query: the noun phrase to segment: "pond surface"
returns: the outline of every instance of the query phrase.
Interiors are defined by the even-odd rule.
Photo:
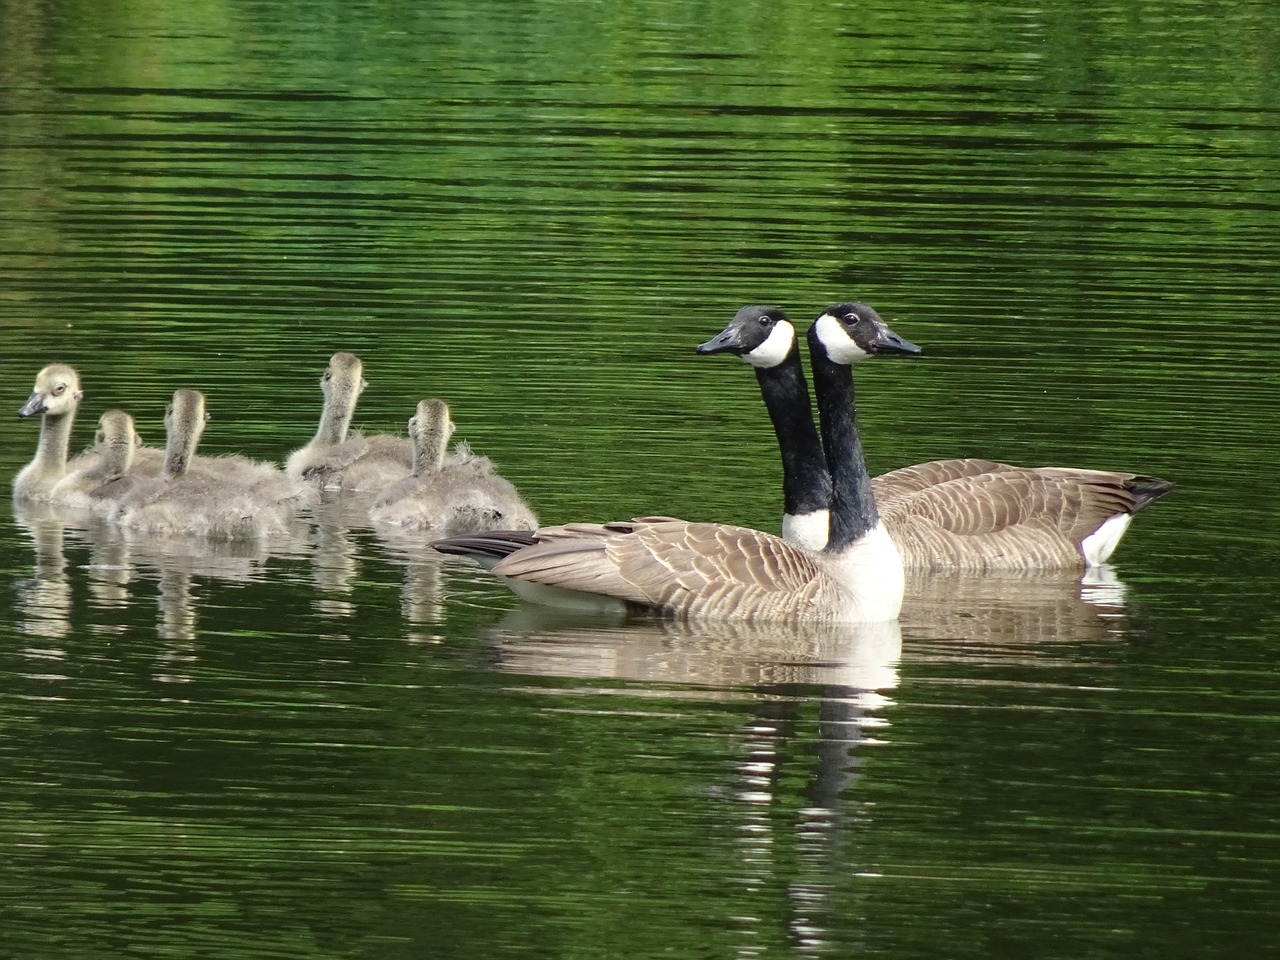
[[[900,624],[841,633],[567,620],[522,605],[479,569],[369,530],[358,501],[326,508],[285,544],[220,546],[134,537],[33,507],[0,512],[0,936],[13,957],[1215,957],[1268,956],[1280,946],[1280,526],[1271,485],[1279,464],[1280,13],[1270,4],[916,4],[895,0],[824,7],[756,2],[309,4],[305,22],[280,5],[65,2],[0,6],[0,321],[5,403],[16,412],[45,363],[73,363],[86,384],[75,447],[107,407],[128,407],[152,442],[174,388],[204,390],[212,415],[201,449],[280,460],[315,431],[321,370],[336,349],[360,354],[368,381],[356,426],[400,434],[420,398],[444,396],[465,440],[498,463],[547,522],[664,513],[778,529],[778,457],[752,375],[742,364],[692,354],[745,303],[781,303],[803,326],[828,302],[863,298],[927,351],[920,359],[859,369],[859,410],[872,471],[953,455],[1141,471],[1176,481],[1175,495],[1139,516],[1109,570],[1090,581],[936,577],[914,583]],[[0,418],[0,473],[9,478],[32,456],[36,424]]]

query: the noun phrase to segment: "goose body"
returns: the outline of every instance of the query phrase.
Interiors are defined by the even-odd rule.
[[[397,527],[407,531],[429,531],[442,536],[494,529],[531,530],[537,527],[537,518],[510,482],[496,473],[490,459],[474,454],[465,445],[447,456],[447,445],[455,429],[446,404],[436,398],[421,401],[407,425],[414,452],[413,473],[387,486],[370,509],[369,516],[373,524]]]
[[[983,459],[936,460],[894,470],[870,481],[885,525],[909,569],[1006,570],[1081,569],[1108,561],[1135,513],[1173,489],[1168,480],[1136,474],[1063,467],[1026,468]],[[781,356],[767,348],[768,331],[760,318],[782,316],[775,307],[746,307],[721,336],[724,342],[704,344],[700,352],[732,352],[755,367],[782,452],[785,488],[813,489],[819,497],[822,480],[815,466],[817,451],[812,429],[790,425],[808,416],[809,399],[797,374],[801,367],[798,355]],[[876,315],[868,305],[851,301],[832,308],[839,313]],[[821,540],[820,510],[813,512],[814,522],[805,528],[810,544]],[[864,357],[853,351],[846,359],[852,364]]]
[[[323,488],[365,491],[383,489],[389,484],[410,474],[413,468],[412,444],[409,439],[384,435],[365,436],[349,431],[359,397],[367,386],[362,374],[362,362],[352,353],[340,352],[332,356],[321,381],[324,403],[316,434],[308,444],[290,454],[285,463],[285,474]]]
[[[841,349],[844,338],[858,337],[859,348],[871,353],[902,354],[919,352],[881,323],[824,327],[824,337],[811,341],[823,356],[815,362],[815,382],[832,471],[831,532],[823,549],[815,551],[755,529],[654,517],[612,524],[570,524],[529,533],[497,532],[436,542],[438,551],[476,557],[525,598],[554,605],[639,608],[681,618],[847,622],[878,622],[896,619],[901,605],[904,581],[899,552],[882,528],[870,490],[854,417],[828,425],[824,411],[853,406],[851,369],[826,357],[829,348]],[[772,348],[785,353],[797,348],[795,330],[784,318],[776,329]]]
[[[250,481],[190,469],[206,420],[204,397],[197,390],[177,390],[166,412],[166,447],[162,472],[155,478],[123,476],[120,488],[105,487],[97,492],[114,503],[109,514],[114,521],[131,530],[158,535],[179,534],[228,539],[260,537],[284,533],[295,504]]]

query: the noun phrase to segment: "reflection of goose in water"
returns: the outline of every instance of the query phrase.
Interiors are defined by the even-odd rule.
[[[1016,646],[1035,657],[1037,653],[1024,649],[1035,645],[1063,641],[1093,641],[1110,639],[1122,634],[1125,627],[1125,588],[1108,565],[1090,569],[1083,579],[1071,571],[1030,571],[1021,573],[951,574],[909,570],[901,621],[906,641],[942,641]]]
[[[406,438],[383,435],[367,436],[349,431],[359,397],[368,384],[363,378],[361,361],[354,354],[339,352],[332,356],[321,381],[324,402],[317,432],[309,443],[290,454],[286,461],[285,471],[292,477],[305,480],[325,489],[359,490],[379,490],[409,474],[414,463],[410,441]]]
[[[822,920],[834,866],[849,870],[847,854],[837,849],[838,831],[860,764],[860,747],[887,728],[888,694],[896,685],[901,636],[897,622],[866,624],[776,624],[648,622],[626,624],[523,605],[485,633],[494,646],[498,669],[511,673],[589,679],[620,679],[644,684],[643,695],[683,700],[711,696],[749,700],[738,739],[740,759],[727,782],[708,782],[708,791],[724,799],[717,810],[733,834],[740,862],[740,879],[750,894],[764,899],[758,908],[742,910],[733,922],[744,941],[742,955],[763,955],[764,918],[787,914],[790,928],[801,946],[823,942]],[[593,688],[591,692],[636,696],[635,686]],[[793,743],[803,736],[812,749],[798,749]]]
[[[535,606],[520,606],[485,633],[494,644],[499,667],[507,672],[574,677],[592,677],[717,688],[737,688],[786,684],[829,684],[869,691],[890,689],[897,684],[896,664],[901,651],[901,631],[895,620],[871,624],[710,622],[698,623],[653,619],[624,623],[608,616],[579,614]]]
[[[534,530],[537,526],[537,518],[510,482],[495,472],[493,462],[462,445],[447,457],[448,442],[455,429],[447,404],[437,398],[422,400],[407,425],[415,456],[412,474],[385,487],[368,513],[375,526],[397,528],[407,532],[429,532],[436,537],[488,530]]]

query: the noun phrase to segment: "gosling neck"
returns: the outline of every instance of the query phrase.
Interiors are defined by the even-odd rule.
[[[36,455],[33,461],[41,475],[52,481],[60,479],[65,475],[72,429],[75,413],[73,409],[62,413],[46,413],[42,415]]]
[[[413,475],[424,476],[437,472],[442,468],[446,452],[447,442],[445,435],[439,430],[429,430],[424,435],[415,433],[413,439],[414,461]]]
[[[312,442],[312,446],[322,449],[337,445],[345,441],[353,418],[356,404],[356,397],[354,393],[345,392],[326,395],[317,432]]]
[[[180,420],[170,425],[167,433],[165,453],[161,475],[164,479],[169,480],[186,475],[195,456],[197,447],[203,428],[203,417],[198,424]]]

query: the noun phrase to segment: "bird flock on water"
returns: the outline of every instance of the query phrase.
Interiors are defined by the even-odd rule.
[[[782,536],[730,524],[648,516],[613,522],[574,521],[544,527],[516,488],[464,442],[449,448],[455,428],[448,405],[436,397],[420,400],[403,436],[360,433],[350,427],[365,382],[359,357],[335,352],[322,375],[323,406],[315,436],[278,465],[238,455],[204,456],[196,452],[209,415],[201,392],[179,388],[165,410],[166,445],[144,445],[130,413],[116,408],[101,413],[91,447],[70,457],[71,430],[84,393],[75,368],[55,363],[42,369],[20,414],[42,418],[36,455],[13,479],[14,499],[93,515],[142,534],[236,539],[276,537],[335,490],[368,494],[370,524],[420,538],[442,553],[474,558],[531,602],[582,609],[645,610],[679,618],[879,623],[897,618],[903,601],[905,570],[976,575],[990,572],[1079,571],[1108,562],[1136,512],[1171,492],[1171,482],[1147,475],[1074,467],[1024,467],[978,458],[933,460],[871,477],[867,471],[854,403],[853,366],[868,358],[913,356],[921,349],[899,335],[866,303],[849,301],[823,309],[806,332],[816,423],[796,328],[779,307],[745,306],[719,335],[696,347],[699,354],[730,353],[753,368],[782,455]]]

